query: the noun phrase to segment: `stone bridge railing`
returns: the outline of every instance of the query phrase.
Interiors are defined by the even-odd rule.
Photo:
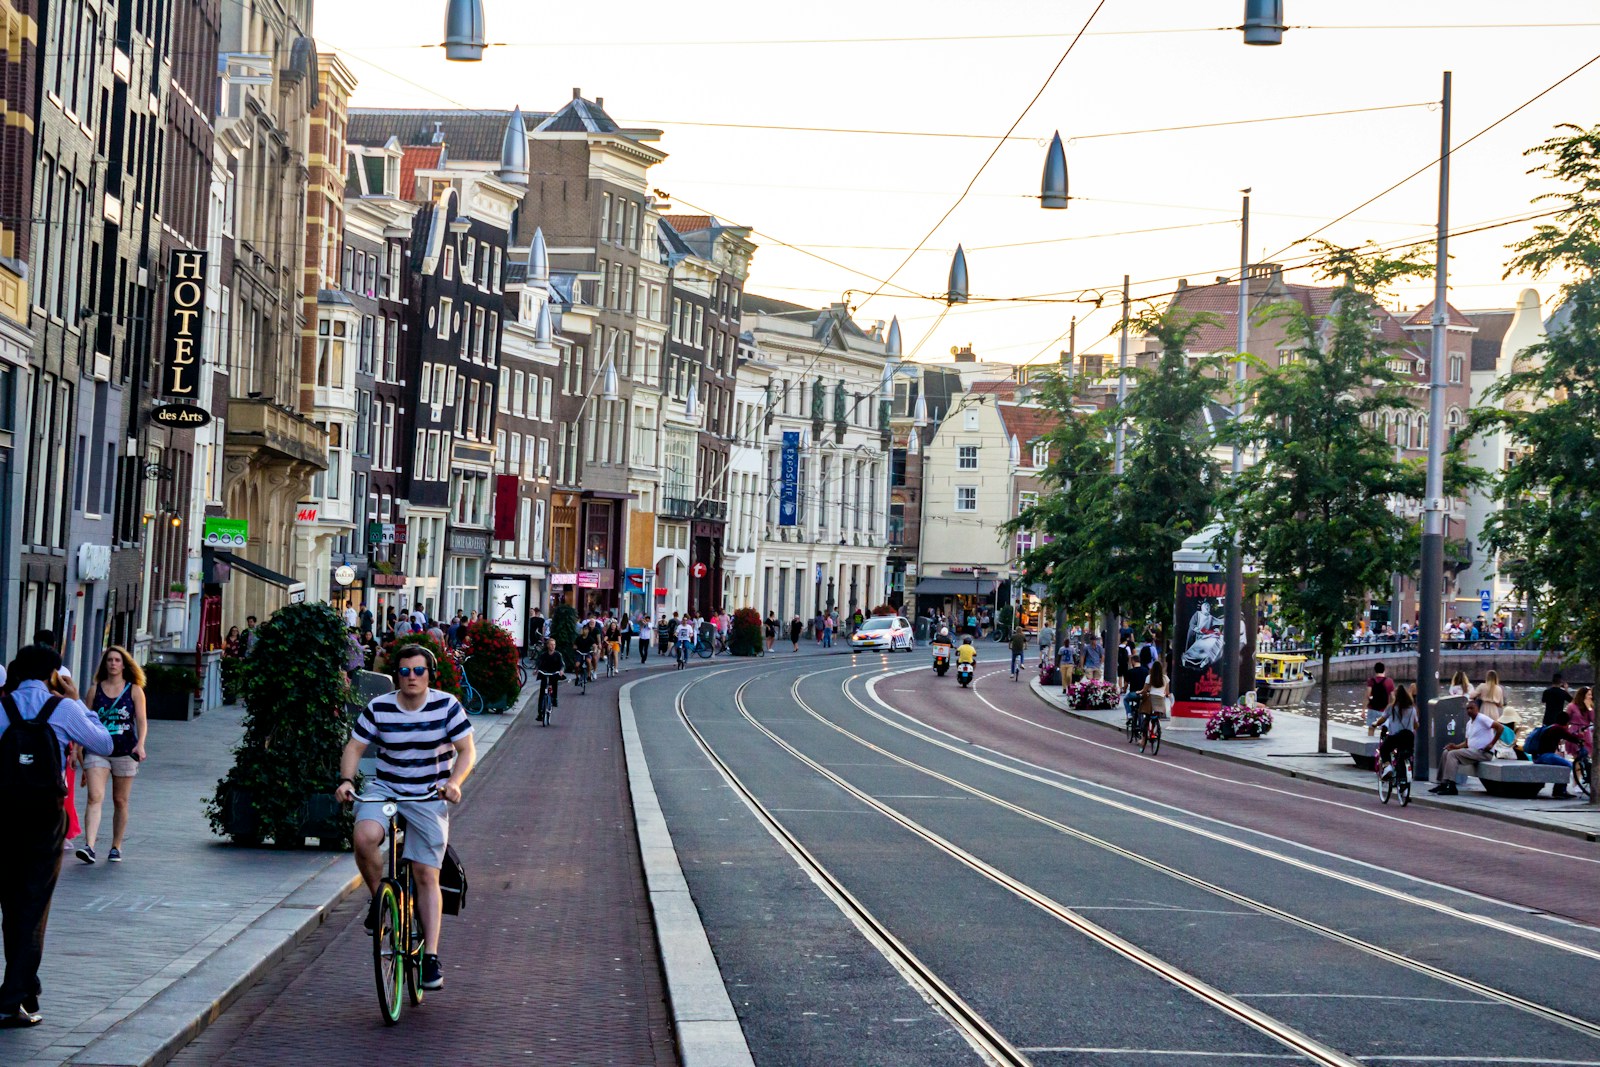
[[[1495,670],[1502,682],[1510,684],[1546,684],[1557,669],[1573,684],[1592,684],[1594,672],[1588,663],[1564,664],[1563,650],[1528,648],[1512,640],[1487,639],[1478,641],[1446,641],[1441,644],[1440,673],[1446,680],[1457,671],[1464,671],[1474,683],[1481,682],[1489,670]],[[1401,681],[1414,682],[1418,655],[1415,640],[1380,640],[1346,645],[1334,656],[1330,668],[1331,683],[1364,682],[1371,674],[1374,664],[1384,662],[1387,675]],[[1320,661],[1315,649],[1292,641],[1262,642],[1257,651],[1293,652],[1306,656],[1314,669],[1320,669]]]

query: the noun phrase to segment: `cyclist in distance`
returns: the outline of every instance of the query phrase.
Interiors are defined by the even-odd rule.
[[[594,678],[598,664],[597,657],[599,636],[596,627],[591,623],[586,623],[580,630],[575,642],[575,648],[580,661],[579,667],[584,670],[589,678]]]
[[[538,676],[550,679],[552,708],[559,707],[559,681],[564,676],[565,662],[557,650],[555,641],[552,637],[544,642],[544,647],[536,659],[535,671]]]
[[[337,800],[355,802],[355,779],[359,762],[369,745],[376,745],[376,777],[367,787],[375,794],[396,798],[438,797],[430,802],[407,804],[403,858],[411,864],[417,888],[416,908],[424,939],[420,986],[435,991],[444,985],[438,951],[443,908],[439,877],[449,837],[448,805],[460,802],[462,784],[474,768],[475,752],[472,726],[462,706],[452,694],[432,688],[436,667],[432,652],[418,644],[400,647],[394,661],[396,691],[375,697],[358,717],[342,755]],[[379,851],[387,835],[387,819],[379,802],[356,801],[353,841],[359,872],[374,899],[385,870]],[[367,930],[373,932],[374,916],[369,908]]]
[[[1418,719],[1413,698],[1409,689],[1402,684],[1395,688],[1393,700],[1379,726],[1383,736],[1375,766],[1377,773],[1381,776],[1392,757],[1401,760],[1409,760],[1413,754]]]

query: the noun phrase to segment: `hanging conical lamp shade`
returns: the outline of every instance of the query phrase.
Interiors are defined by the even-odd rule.
[[[1020,465],[1021,454],[1020,449],[1020,443],[1016,435],[1012,434],[1009,443],[1010,461],[1012,466]]]
[[[1041,205],[1047,209],[1066,209],[1069,201],[1067,169],[1063,145],[1059,132],[1055,132],[1048,149],[1041,182]]]
[[[618,396],[618,376],[614,363],[607,363],[602,392],[602,398],[606,400],[616,400]]]
[[[694,418],[697,414],[697,382],[691,379],[685,401],[685,416],[688,418]]]
[[[542,231],[542,227],[537,227],[531,240],[527,268],[527,277],[529,282],[547,286],[550,278],[550,270],[547,243]]]
[[[967,304],[969,295],[969,284],[966,258],[962,246],[958,244],[950,266],[946,299],[947,305]]]
[[[917,430],[913,427],[908,436],[907,452],[911,454],[918,454],[920,450],[920,438]]]
[[[901,329],[896,316],[891,319],[888,331],[886,347],[886,355],[892,358],[899,358],[902,353],[902,340]]]
[[[552,342],[552,321],[549,303],[541,303],[539,309],[535,327],[535,344],[540,347],[548,347]]]
[[[925,399],[919,390],[914,409],[914,419],[915,425],[920,427],[928,425],[928,413]]]
[[[448,0],[445,21],[445,46],[447,59],[453,61],[481,61],[487,45],[482,0]]]

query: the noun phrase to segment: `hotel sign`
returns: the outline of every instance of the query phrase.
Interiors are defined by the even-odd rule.
[[[199,381],[204,323],[205,280],[207,253],[201,250],[173,249],[169,258],[165,358],[161,381],[161,395],[176,400],[195,400],[200,396]]]

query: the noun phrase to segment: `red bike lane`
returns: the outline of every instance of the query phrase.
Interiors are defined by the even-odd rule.
[[[1600,896],[1593,888],[1600,875],[1600,847],[1562,834],[1518,826],[1467,813],[1429,807],[1381,805],[1375,789],[1367,794],[1288,776],[1165,745],[1158,756],[1143,755],[1116,729],[1069,717],[1040,699],[1025,682],[1013,683],[1006,669],[980,668],[973,689],[961,690],[952,675],[940,679],[931,668],[880,678],[874,687],[878,699],[904,714],[977,745],[1094,783],[1321,851],[1570,920],[1600,927]]]

